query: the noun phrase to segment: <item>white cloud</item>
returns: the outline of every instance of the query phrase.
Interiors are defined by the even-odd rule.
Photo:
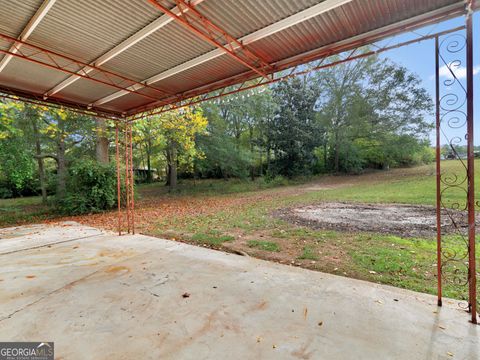
[[[445,65],[439,68],[439,76],[442,78],[453,79],[452,73],[450,72],[453,72],[458,79],[465,79],[466,77],[466,67],[462,66],[457,66],[454,64],[450,63],[449,65],[451,70]],[[477,75],[480,71],[480,65],[478,65],[473,68],[473,76]],[[434,80],[435,79],[435,75],[430,76],[430,80]]]

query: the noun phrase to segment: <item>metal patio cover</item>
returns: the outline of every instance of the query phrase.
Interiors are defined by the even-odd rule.
[[[269,78],[274,73],[302,63],[358,47],[403,31],[459,15],[465,12],[464,0],[193,0],[189,1],[171,0],[0,0],[0,93],[88,110],[103,116],[125,117],[191,98],[247,80],[260,77]]]

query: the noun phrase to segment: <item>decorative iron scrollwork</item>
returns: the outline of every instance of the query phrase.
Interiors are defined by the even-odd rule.
[[[467,96],[466,87],[462,80],[464,76],[463,60],[459,58],[466,46],[466,37],[459,32],[446,37],[440,42],[437,55],[441,66],[441,74],[446,78],[441,81],[441,89],[444,94],[438,98],[440,111],[440,130],[450,150],[450,159],[459,163],[459,169],[442,171],[440,179],[441,189],[440,193],[441,213],[446,220],[445,224],[453,233],[442,237],[441,246],[442,263],[441,267],[442,279],[454,286],[466,287],[469,281],[468,270],[468,224],[467,203],[468,187],[467,164],[460,148],[465,142],[467,131],[467,115],[466,110]],[[462,300],[468,300],[467,292]],[[462,303],[461,307],[469,307]]]

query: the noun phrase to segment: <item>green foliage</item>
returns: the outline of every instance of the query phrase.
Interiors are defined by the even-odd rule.
[[[346,173],[357,174],[362,172],[366,166],[368,159],[362,154],[361,150],[358,145],[354,143],[348,143],[342,146],[339,151],[339,171]]]
[[[116,170],[115,164],[104,165],[92,160],[86,160],[77,163],[70,168],[67,186],[67,193],[65,198],[59,201],[59,209],[64,213],[71,215],[100,212],[115,207],[117,203],[117,193]]]
[[[433,106],[430,97],[416,76],[403,67],[387,60],[382,61],[373,57],[339,65],[339,66],[318,73],[317,80],[323,91],[317,104],[320,120],[327,132],[329,160],[327,167],[337,172],[359,173],[366,167],[385,168],[392,166],[407,166],[419,163],[420,160],[427,160],[421,154],[425,145],[424,139],[433,126],[426,119]]]
[[[256,183],[264,187],[279,185],[294,177],[331,172],[360,173],[367,168],[386,168],[428,163],[434,159],[426,137],[432,127],[426,120],[432,106],[431,100],[417,76],[391,61],[371,57],[343,64],[305,76],[290,79],[265,88],[245,91],[198,107],[172,111],[136,122],[133,126],[133,163],[135,168],[149,168],[147,182],[153,182],[153,170],[173,188],[177,186],[177,178],[220,178],[261,179]],[[78,170],[69,168],[79,160],[95,159],[96,128],[94,118],[62,109],[49,109],[42,106],[4,100],[0,104],[0,197],[21,196],[38,193],[55,193],[60,198],[64,195],[67,174]],[[97,211],[109,207],[109,197],[102,193],[98,204],[71,192],[68,198],[74,202],[75,213]],[[113,140],[113,133],[108,126],[104,137]],[[444,149],[444,155],[452,150]]]
[[[32,155],[29,151],[22,137],[6,138],[0,142],[0,197],[4,198],[30,194],[35,193],[34,186],[35,188],[35,164]]]
[[[206,233],[197,233],[192,236],[191,239],[192,240],[199,243],[209,245],[218,246],[222,244],[223,242],[232,241],[235,239],[233,236],[225,235],[222,234],[217,231],[212,230]]]
[[[200,150],[205,155],[201,158],[197,158],[195,162],[195,171],[197,176],[211,178],[228,178],[233,177],[244,178],[248,176],[248,168],[252,162],[248,152],[242,148],[238,149],[233,139],[222,132],[222,131],[215,122],[209,122],[208,133],[198,135],[196,141]]]
[[[429,164],[435,161],[436,154],[434,148],[430,147],[425,144],[422,148],[416,155],[418,158],[418,164]]]
[[[364,166],[375,168],[403,167],[431,163],[435,158],[435,150],[428,145],[428,141],[420,140],[413,136],[407,134],[399,135],[394,134],[385,136],[383,140],[367,139],[363,138],[352,141],[357,152],[357,156],[364,160]],[[351,172],[349,169],[347,172]]]
[[[35,185],[34,177],[35,173],[35,165],[33,157],[28,145],[28,138],[18,122],[18,113],[19,107],[14,103],[0,103],[0,198],[6,198],[24,195],[30,195],[36,191],[34,189]]]
[[[320,145],[320,136],[318,135],[321,131],[314,109],[319,93],[319,89],[315,82],[308,79],[308,77],[303,77],[281,82],[274,88],[273,96],[278,105],[277,111],[270,127],[269,135],[272,147],[276,152],[276,156],[273,165],[273,169],[274,173],[289,177],[310,173],[315,162],[314,150]]]
[[[278,252],[280,251],[280,247],[277,243],[268,241],[252,240],[251,240],[247,242],[247,246],[254,248],[259,248],[257,249],[273,252]]]
[[[197,137],[197,142],[206,156],[196,162],[196,175],[203,177],[217,177],[221,178],[238,177],[244,178],[250,175],[253,180],[254,176],[265,174],[268,168],[268,154],[271,149],[271,137],[270,132],[276,104],[273,100],[270,89],[264,88],[261,92],[247,91],[241,94],[227,97],[219,103],[211,102],[203,105],[204,113],[208,119],[207,133]]]
[[[207,118],[203,116],[203,111],[199,108],[185,108],[187,109],[173,110],[138,122],[134,125],[135,135],[135,142],[139,142],[141,152],[145,152],[147,169],[150,170],[155,166],[158,170],[166,164],[167,170],[167,182],[172,188],[176,187],[177,175],[177,170],[187,174],[193,173],[195,160],[203,158],[204,154],[199,149],[195,140],[197,135],[204,133],[208,123]],[[152,178],[147,181],[151,182]]]
[[[286,186],[291,185],[297,182],[301,182],[306,180],[304,179],[306,178],[298,177],[294,179],[290,179],[281,175],[277,175],[272,177],[270,176],[266,176],[258,179],[257,182],[259,186],[259,187],[266,188],[272,188],[282,186]]]

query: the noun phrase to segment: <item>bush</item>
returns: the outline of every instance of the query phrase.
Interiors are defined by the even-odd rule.
[[[429,164],[435,161],[436,153],[435,154],[435,149],[428,146],[424,146],[422,150],[420,152],[421,162],[424,164]]]
[[[266,181],[270,187],[283,186],[287,186],[291,183],[290,182],[286,177],[279,175],[276,176],[271,178],[267,178]]]
[[[61,211],[66,214],[73,215],[88,213],[92,213],[104,211],[115,207],[117,202],[117,192],[116,169],[115,164],[100,164],[91,160],[83,161],[71,167],[67,184],[67,193],[64,199],[60,200],[58,205]]]
[[[0,139],[0,188],[4,189],[0,193],[0,197],[4,198],[24,196],[32,195],[36,193],[36,188],[38,188],[38,184],[35,184],[35,162],[31,153],[26,149],[27,147],[22,138],[12,138]]]
[[[4,199],[11,198],[13,197],[13,193],[10,188],[3,186],[0,185],[0,199]]]

